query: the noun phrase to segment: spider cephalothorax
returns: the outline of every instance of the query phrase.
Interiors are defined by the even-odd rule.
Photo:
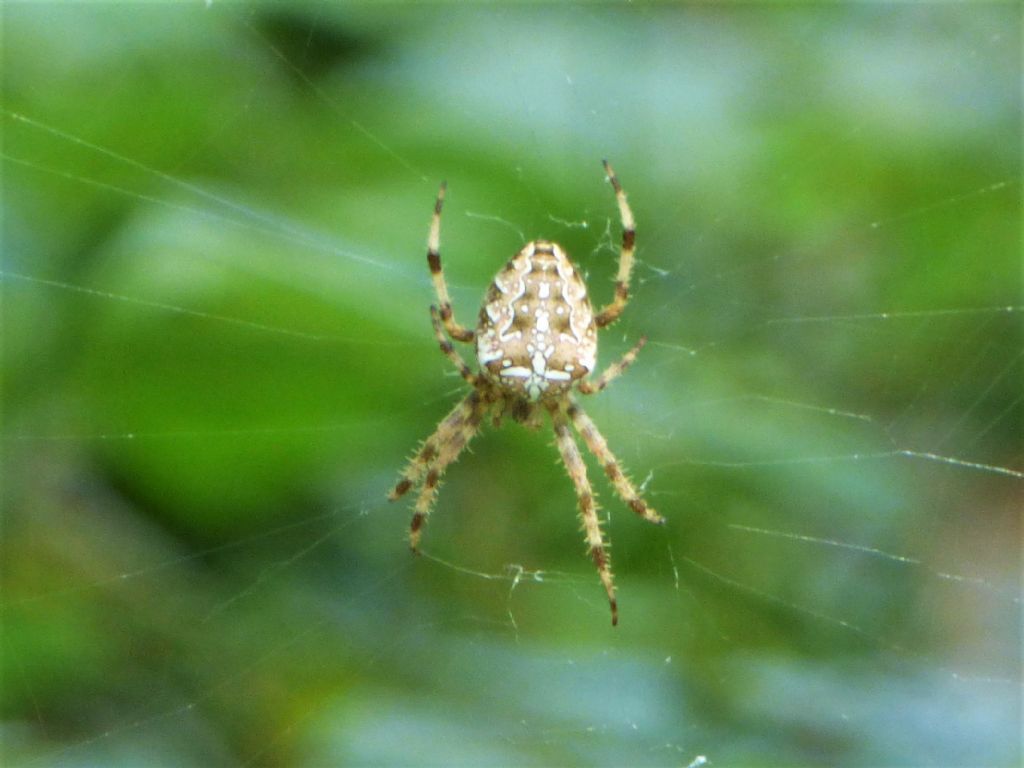
[[[595,315],[582,278],[562,248],[553,242],[538,240],[528,243],[498,272],[486,295],[475,331],[461,326],[454,317],[439,254],[440,220],[446,185],[439,190],[428,240],[428,262],[440,305],[431,307],[432,322],[439,345],[473,389],[440,424],[409,463],[389,496],[393,501],[421,483],[411,525],[410,544],[417,551],[421,530],[432,506],[441,476],[479,429],[484,417],[491,412],[497,425],[504,414],[531,426],[538,426],[545,410],[550,414],[560,454],[577,491],[588,547],[608,596],[614,625],[618,622],[615,589],[592,490],[583,460],[570,430],[571,423],[603,467],[619,496],[641,517],[657,524],[665,520],[646,504],[625,474],[594,423],[573,399],[573,388],[586,395],[600,391],[633,362],[645,338],[593,381],[586,378],[596,366],[597,329],[615,322],[626,305],[633,260],[635,233],[632,213],[612,168],[604,162],[606,172],[615,192],[623,226],[622,243],[613,301]],[[463,342],[475,342],[480,371],[474,374],[448,338]]]

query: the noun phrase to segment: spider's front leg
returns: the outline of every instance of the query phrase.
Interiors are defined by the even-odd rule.
[[[447,466],[456,460],[461,452],[478,431],[489,403],[478,390],[473,390],[452,410],[409,463],[403,473],[402,478],[388,496],[390,500],[397,500],[416,484],[422,482],[410,527],[410,548],[417,552],[422,528],[430,513],[441,478]]]
[[[468,398],[455,407],[437,429],[424,443],[403,471],[401,479],[388,495],[389,500],[396,500],[405,494],[422,479],[439,455],[441,443],[457,430],[472,410]],[[479,380],[453,346],[444,333],[438,309],[432,305],[430,309],[435,337],[442,352],[448,357],[464,379],[475,387],[479,384]]]
[[[608,597],[611,613],[613,626],[618,624],[618,614],[614,583],[608,554],[604,543],[592,488],[588,479],[585,465],[571,432],[564,403],[552,403],[549,407],[560,454],[567,471],[574,484],[579,502],[580,513],[584,526],[588,548]]]
[[[606,441],[594,422],[578,404],[571,402],[565,411],[591,452],[599,461],[619,497],[640,517],[650,522],[661,525],[665,523],[665,519],[646,503],[623,471],[619,462],[608,446]]]

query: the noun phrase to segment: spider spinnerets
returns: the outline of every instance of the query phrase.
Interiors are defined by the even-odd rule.
[[[647,505],[623,471],[600,432],[573,397],[573,388],[584,395],[599,392],[628,367],[646,342],[645,337],[594,380],[587,378],[596,366],[597,330],[616,321],[627,304],[635,246],[635,220],[612,167],[605,160],[604,169],[616,195],[623,231],[613,300],[595,315],[583,279],[560,245],[543,239],[529,242],[497,273],[486,295],[475,331],[464,327],[455,320],[439,254],[440,221],[446,186],[441,184],[429,233],[427,258],[439,304],[431,306],[432,325],[441,349],[473,389],[445,418],[409,462],[388,498],[396,500],[418,484],[420,488],[410,528],[410,546],[417,552],[422,528],[434,503],[441,476],[477,432],[489,412],[497,427],[505,414],[534,429],[540,425],[544,410],[550,415],[561,458],[575,487],[588,548],[608,597],[613,625],[619,621],[614,583],[593,492],[584,463],[572,433],[574,427],[603,468],[617,493],[640,517],[657,524],[665,520]],[[475,374],[449,340],[475,344],[480,371]]]

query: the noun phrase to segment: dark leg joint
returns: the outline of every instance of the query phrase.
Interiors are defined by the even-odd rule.
[[[428,250],[427,259],[428,259],[428,263],[431,273],[436,274],[441,273],[441,265],[440,256],[436,251]]]
[[[389,495],[389,500],[395,500],[399,498],[407,492],[408,492],[412,485],[412,482],[407,478],[403,478],[394,488]]]

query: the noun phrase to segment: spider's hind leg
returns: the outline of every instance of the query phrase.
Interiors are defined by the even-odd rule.
[[[461,342],[468,342],[474,339],[473,331],[462,326],[454,318],[452,305],[442,267],[440,253],[440,221],[446,190],[446,183],[441,183],[435,205],[428,240],[428,250],[427,257],[432,279],[439,303],[439,315],[448,334],[454,339]]]
[[[597,326],[603,328],[617,320],[628,303],[630,280],[634,262],[635,242],[635,221],[624,192],[616,174],[606,159],[603,163],[609,181],[613,188],[619,209],[622,228],[622,239],[613,300],[598,313],[594,319]]]
[[[472,371],[446,336],[440,312],[436,306],[431,305],[430,310],[435,337],[443,354],[449,359],[456,368],[463,379],[473,386],[477,385],[477,377]]]

